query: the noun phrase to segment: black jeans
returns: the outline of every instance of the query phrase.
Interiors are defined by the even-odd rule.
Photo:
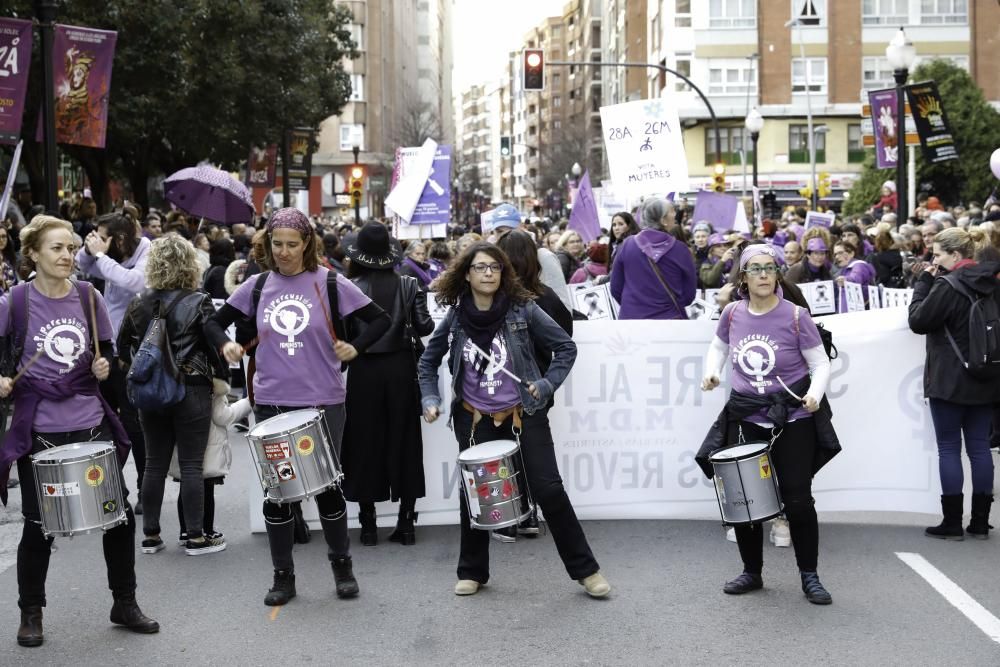
[[[811,490],[813,463],[817,448],[814,422],[812,418],[805,418],[787,424],[773,445],[770,460],[778,482],[799,571],[816,572],[818,557],[818,521]],[[745,573],[760,574],[763,566],[763,528],[761,522],[734,526]],[[729,444],[739,443],[739,427],[742,427],[744,441],[770,441],[771,429],[744,421],[730,423],[727,435]]]
[[[210,480],[206,479],[203,486],[204,493],[203,498],[203,505],[204,509],[203,516],[202,527],[204,535],[209,535],[215,532],[214,527],[215,506],[214,493],[215,482]],[[184,516],[183,495],[178,495],[177,508],[180,533],[187,533],[187,526]]]
[[[181,492],[189,538],[197,538],[203,535],[204,490],[203,465],[211,424],[212,388],[209,384],[191,384],[186,387],[185,399],[161,412],[142,411],[140,415],[148,446],[147,467],[142,487],[144,535],[151,536],[160,534],[160,517],[166,477],[175,445],[177,449],[181,478]]]
[[[550,428],[546,409],[529,416],[526,412],[522,417],[522,431],[520,435],[520,449],[524,464],[526,479],[533,499],[543,511],[558,552],[570,577],[577,580],[585,578],[597,572],[599,567],[566,492],[558,470]],[[460,492],[461,543],[457,577],[485,583],[489,580],[489,531],[471,528],[467,503],[464,492]],[[475,443],[513,439],[513,416],[497,427],[489,416],[484,416],[475,429]],[[459,401],[452,405],[453,424],[460,452],[470,447],[470,435],[473,415],[464,408]]]
[[[328,547],[328,556],[331,561],[351,555],[347,523],[347,506],[341,487],[336,485],[315,496],[324,537]],[[274,569],[294,570],[292,551],[294,542],[294,521],[292,513],[292,503],[274,503],[264,499],[263,512]],[[328,433],[332,440],[330,444],[339,462],[346,415],[345,404],[322,406],[290,407],[258,404],[254,408],[255,417],[259,422],[282,413],[313,407],[322,410]]]
[[[46,605],[45,585],[54,537],[46,538],[41,529],[41,519],[30,453],[17,460],[18,474],[21,483],[23,528],[17,554],[18,605],[21,609]],[[135,516],[127,499],[128,491],[123,482],[122,488],[126,511],[127,521],[103,533],[103,548],[109,586],[115,598],[132,596],[136,588],[135,567]],[[33,433],[31,455],[64,444],[94,441],[112,441],[111,432],[105,422],[99,426],[76,431],[56,433]]]
[[[99,385],[101,393],[109,404],[118,414],[121,422],[132,443],[131,449],[137,473],[137,488],[141,491],[146,462],[146,444],[137,409],[133,407],[127,396],[126,385],[126,380],[128,369],[120,367],[119,359],[115,357],[111,362],[111,367],[109,377]]]

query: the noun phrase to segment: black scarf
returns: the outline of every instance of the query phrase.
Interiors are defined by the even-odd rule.
[[[503,325],[509,308],[509,298],[504,292],[498,291],[494,296],[491,306],[487,311],[481,311],[476,306],[472,294],[467,294],[459,301],[457,313],[460,324],[473,343],[488,354],[492,355],[492,342]],[[484,373],[490,362],[477,353],[475,367],[480,375]]]

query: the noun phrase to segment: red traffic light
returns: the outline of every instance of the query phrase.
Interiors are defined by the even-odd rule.
[[[542,49],[525,49],[523,53],[524,58],[523,65],[523,90],[543,90],[544,53]]]
[[[526,61],[528,66],[532,68],[536,68],[541,64],[542,60],[540,54],[533,52],[527,55]]]

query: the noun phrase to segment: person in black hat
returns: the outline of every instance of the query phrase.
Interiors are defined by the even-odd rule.
[[[420,416],[420,396],[416,381],[416,361],[424,349],[419,337],[430,334],[434,326],[426,305],[426,295],[414,277],[396,274],[393,270],[398,258],[386,227],[378,223],[368,223],[362,228],[354,242],[347,247],[348,267],[347,275],[364,294],[391,316],[392,323],[388,331],[354,360],[347,381],[347,415],[341,455],[345,475],[343,488],[346,499],[360,503],[361,543],[373,547],[378,541],[375,503],[388,500],[400,501],[396,529],[388,539],[408,546],[415,543],[415,500],[425,495]]]

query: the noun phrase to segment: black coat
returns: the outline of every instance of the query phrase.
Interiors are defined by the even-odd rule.
[[[959,293],[941,276],[936,278],[924,271],[915,282],[913,296],[909,308],[909,327],[916,334],[926,334],[926,359],[924,371],[924,396],[965,405],[982,405],[1000,403],[1000,382],[976,379],[961,364],[946,335],[945,327],[951,332],[964,358],[968,359],[969,346],[968,319],[971,301]],[[970,291],[982,295],[991,295],[1000,302],[996,274],[1000,269],[1000,265],[991,261],[959,268],[955,274]]]

